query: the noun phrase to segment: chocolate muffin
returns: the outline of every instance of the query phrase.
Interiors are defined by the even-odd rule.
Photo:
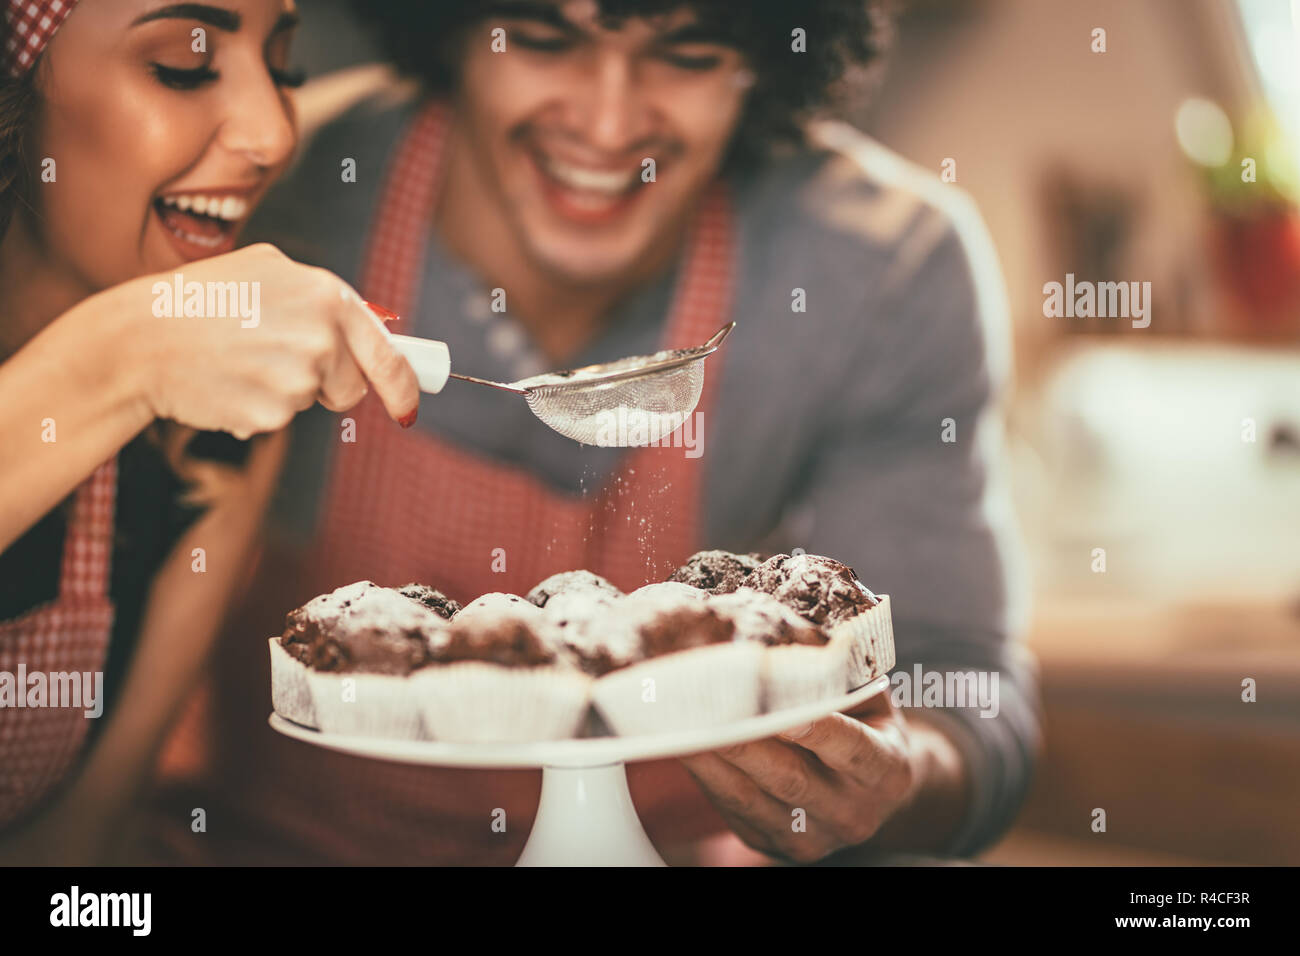
[[[644,585],[632,592],[628,597],[640,600],[649,597],[671,600],[677,598],[684,599],[690,602],[703,601],[709,596],[705,592],[693,586],[679,582],[666,581]]]
[[[831,637],[822,628],[809,622],[772,596],[748,587],[742,587],[731,593],[712,597],[707,601],[710,607],[734,623],[736,630],[736,639],[756,641],[768,647],[795,645],[822,647],[829,643]]]
[[[590,679],[564,653],[542,609],[516,595],[492,592],[475,599],[457,614],[432,652],[433,661],[414,676],[426,730],[434,739],[472,743],[516,742],[567,738],[576,735],[586,713]]]
[[[436,613],[391,589],[381,587],[370,581],[361,581],[318,597],[288,614],[279,642],[288,654],[311,669],[322,672],[406,675],[432,660],[432,648],[447,626],[446,621]]]
[[[879,604],[879,599],[861,584],[852,568],[827,557],[809,554],[777,554],[759,565],[745,581],[749,587],[770,594],[811,622],[829,628]]]
[[[686,584],[715,595],[734,592],[745,583],[749,575],[762,561],[757,554],[742,555],[720,550],[699,551],[690,557],[685,564],[676,570],[667,580]]]
[[[661,611],[636,625],[642,657],[647,659],[695,648],[731,642],[736,632],[735,624],[713,609],[704,605],[688,605]]]
[[[623,592],[604,578],[586,570],[574,570],[558,573],[550,576],[535,586],[527,595],[527,600],[539,607],[545,607],[553,596],[574,592],[594,591],[613,597],[621,596]]]
[[[438,643],[431,654],[433,663],[448,663],[466,661],[477,661],[509,667],[536,667],[555,663],[557,659],[556,647],[538,629],[519,617],[502,615],[494,619],[484,615],[469,621],[456,621],[448,628],[445,640]]]
[[[736,625],[697,596],[683,596],[678,590],[660,588],[624,598],[614,605],[608,625],[609,633],[621,635],[636,647],[636,660],[601,676],[593,683],[593,701],[607,726],[619,735],[677,731],[726,723],[758,714],[761,703],[761,672],[764,649],[755,643],[735,640]]]
[[[439,591],[428,586],[416,583],[410,583],[398,589],[398,593],[417,602],[436,613],[444,619],[449,619],[455,614],[460,611],[462,606]]]
[[[640,655],[639,642],[631,631],[610,626],[613,610],[621,599],[601,589],[584,589],[558,593],[550,596],[544,609],[549,631],[560,644],[573,663],[587,674],[599,676],[634,662]]]

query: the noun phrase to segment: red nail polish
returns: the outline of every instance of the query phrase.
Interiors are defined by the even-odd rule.
[[[404,428],[409,428],[415,424],[418,413],[418,406],[407,414],[398,419],[399,425]]]
[[[370,308],[376,315],[386,322],[395,321],[400,319],[400,315],[388,309],[370,302],[365,302],[366,306]]]

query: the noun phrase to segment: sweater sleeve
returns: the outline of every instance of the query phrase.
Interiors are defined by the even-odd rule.
[[[871,589],[891,595],[898,659],[890,691],[899,706],[924,708],[923,717],[945,729],[965,756],[973,791],[968,815],[947,850],[970,855],[993,842],[1010,824],[1026,793],[1040,736],[1034,665],[1015,639],[1023,614],[1024,585],[1012,513],[1002,471],[1002,436],[995,401],[1007,374],[1005,299],[995,255],[972,206],[965,228],[930,206],[907,233],[876,287],[867,295],[825,399],[827,409],[803,496],[811,550],[846,557]],[[985,690],[985,701],[955,701],[951,692],[938,707],[917,680]]]

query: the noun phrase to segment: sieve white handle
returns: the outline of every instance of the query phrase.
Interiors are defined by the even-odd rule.
[[[439,393],[445,385],[450,374],[450,361],[449,348],[444,342],[399,334],[392,334],[390,338],[394,345],[409,362],[416,374],[422,392],[434,394]]]

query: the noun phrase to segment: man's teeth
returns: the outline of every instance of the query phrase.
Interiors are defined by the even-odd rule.
[[[544,157],[543,162],[547,173],[563,184],[574,189],[590,191],[616,196],[625,192],[638,180],[637,169],[624,172],[602,171],[589,169],[571,165],[550,157]]]
[[[246,217],[250,208],[247,201],[236,196],[215,197],[193,194],[171,195],[162,197],[162,204],[174,207],[184,212],[189,212],[229,221],[239,221]]]

